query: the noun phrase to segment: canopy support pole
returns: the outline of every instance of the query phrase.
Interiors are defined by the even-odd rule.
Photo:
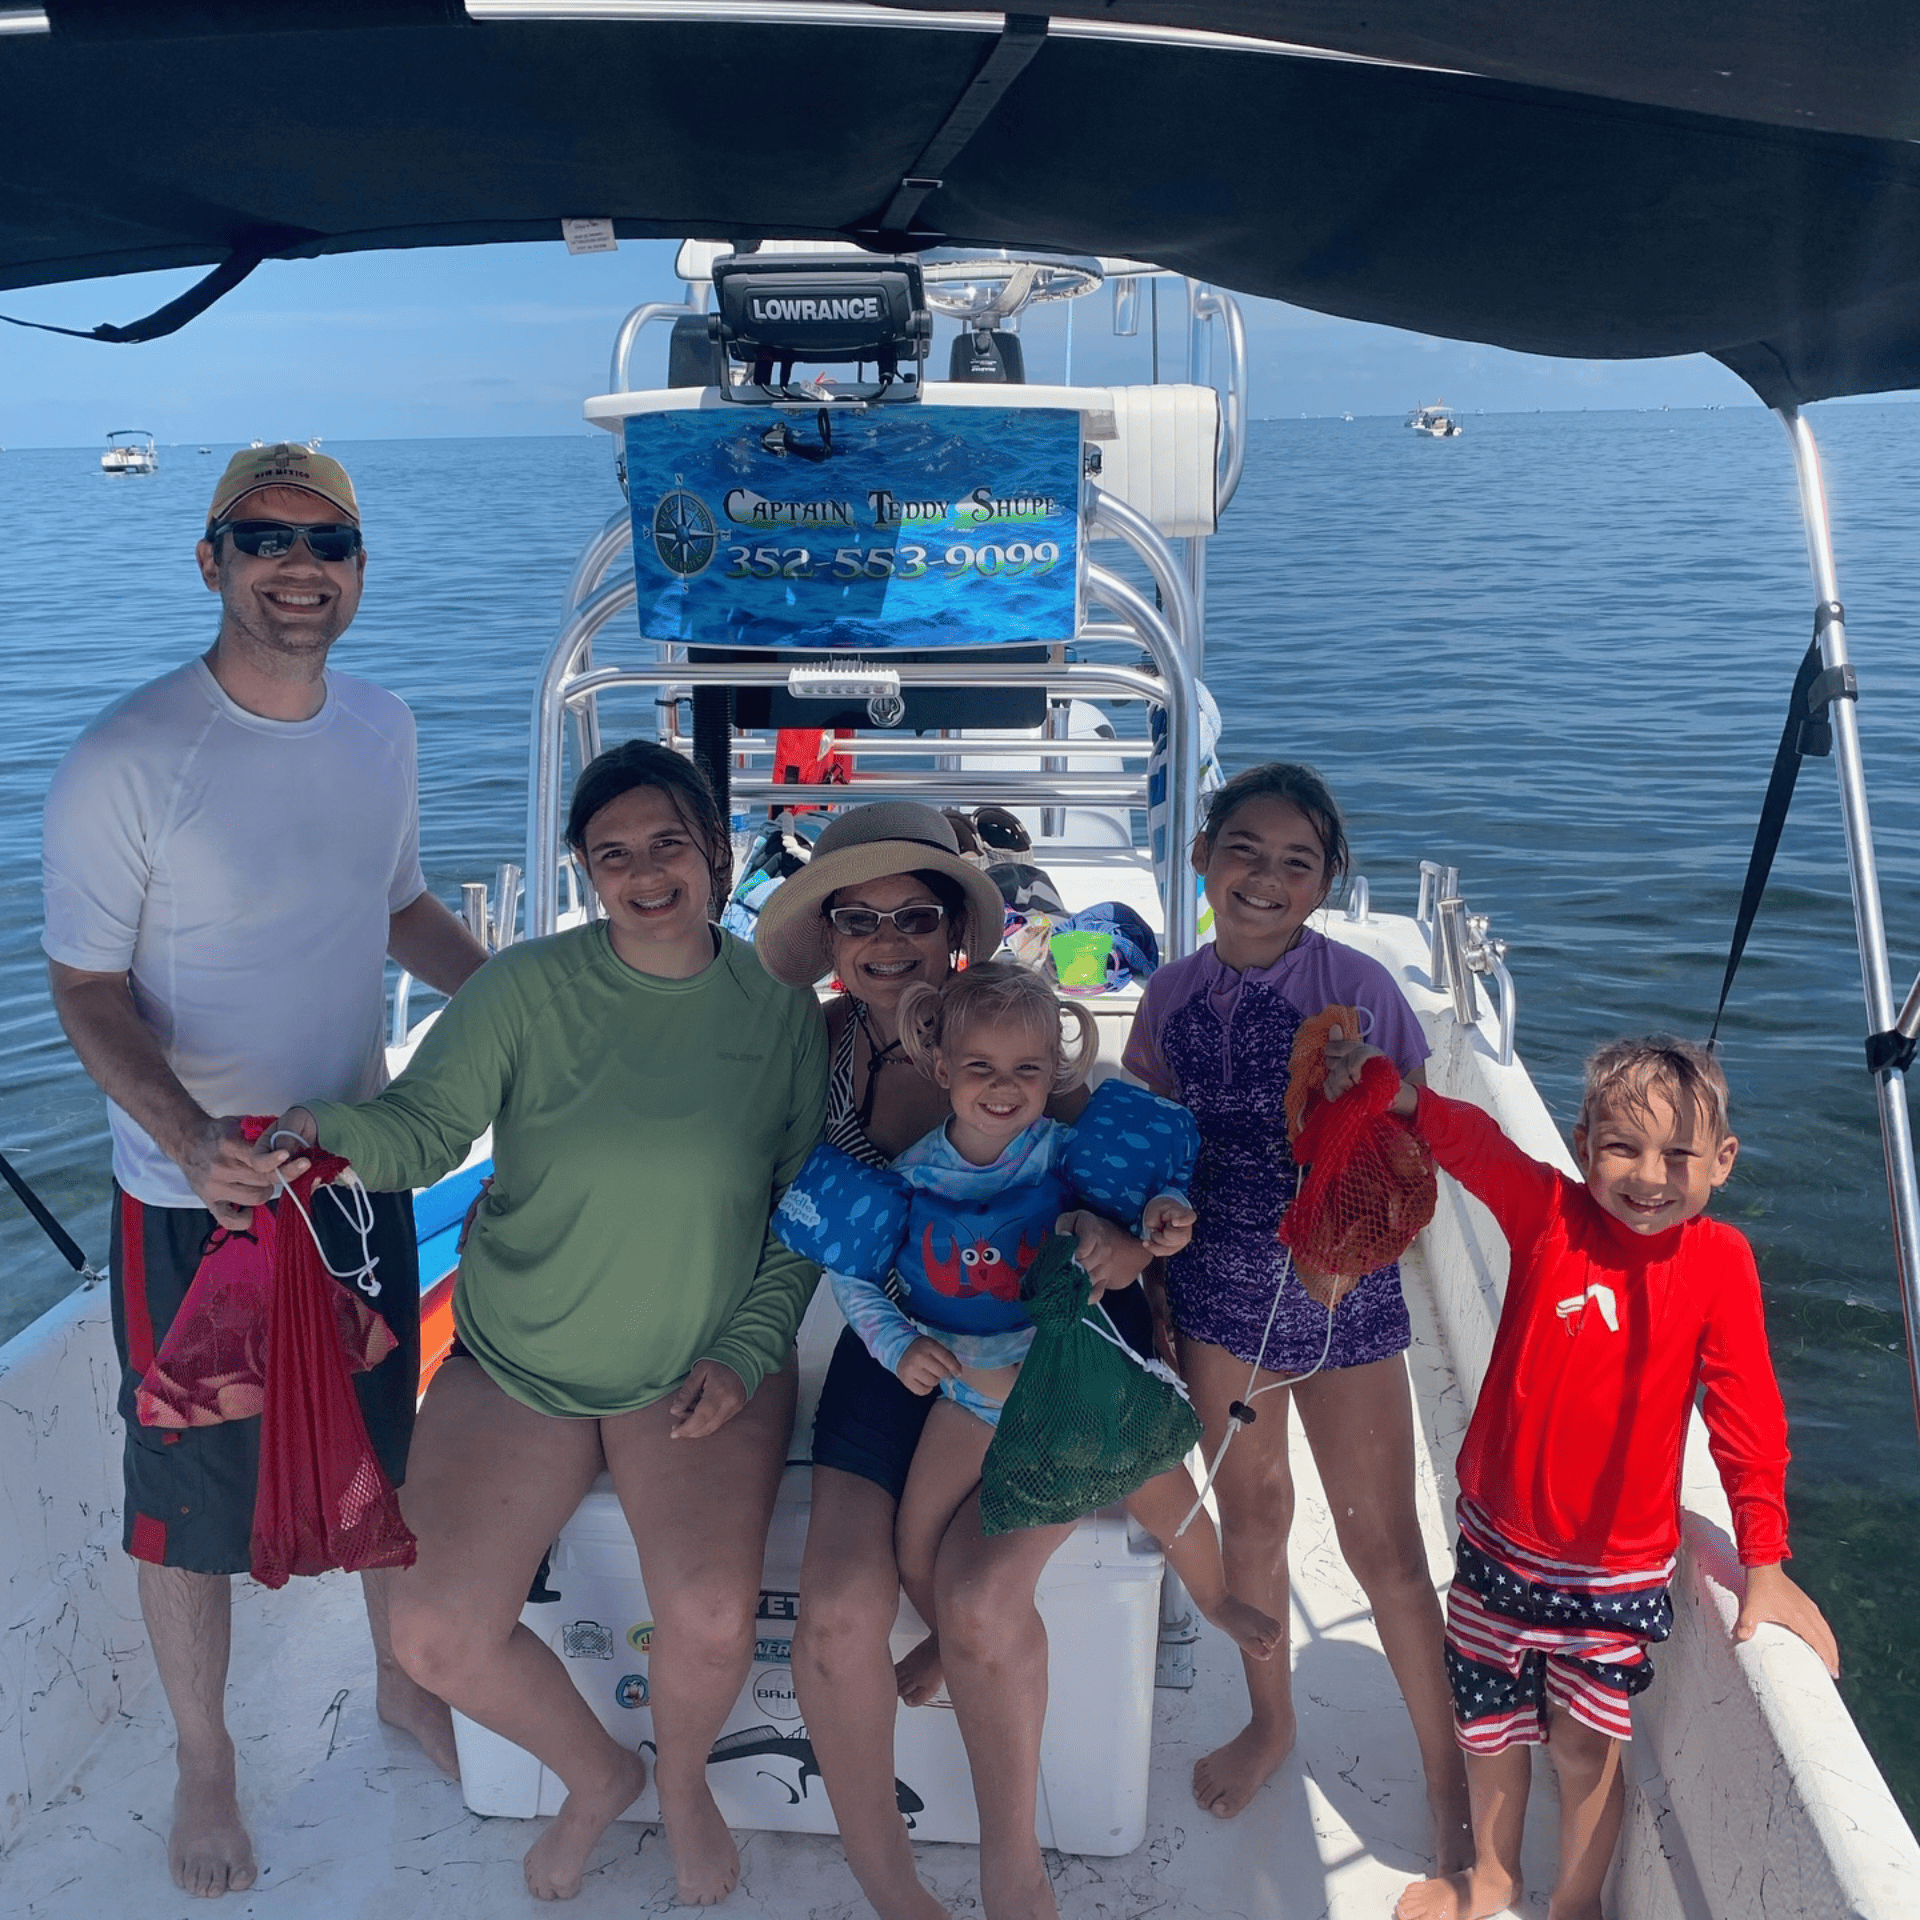
[[[1870,822],[1854,699],[1838,698],[1829,704],[1869,1033],[1883,1033],[1893,1027],[1896,1012]],[[1874,1075],[1892,1216],[1916,1423],[1920,1428],[1920,1186],[1917,1182],[1904,1072],[1891,1064]],[[1795,406],[1775,408],[1792,445],[1816,604],[1834,609],[1820,633],[1822,666],[1834,670],[1849,664],[1820,456],[1810,427]]]

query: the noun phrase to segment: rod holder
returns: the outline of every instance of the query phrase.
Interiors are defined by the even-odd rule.
[[[488,889],[484,882],[464,882],[461,888],[461,918],[471,934],[483,946],[490,947],[489,934]]]

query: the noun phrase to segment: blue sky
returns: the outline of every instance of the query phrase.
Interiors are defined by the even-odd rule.
[[[622,314],[641,300],[678,297],[670,244],[626,242],[613,254],[570,256],[557,238],[551,243],[361,255],[264,265],[236,291],[173,338],[132,348],[0,327],[0,446],[89,446],[117,427],[149,428],[165,444],[324,436],[343,439],[578,432],[582,398],[606,389],[610,345]],[[1262,300],[1247,300],[1254,416],[1402,413],[1414,403],[1443,399],[1466,412],[1756,404],[1747,388],[1706,357],[1632,362],[1557,361],[1340,320]],[[0,293],[0,313],[76,327],[132,320],[173,297],[199,275],[181,272]],[[1074,376],[1084,381],[1146,378],[1147,337],[1114,340],[1107,297],[1096,293],[1074,307]],[[1050,306],[1024,322],[1029,378],[1059,379],[1066,357],[1065,307]],[[1171,297],[1163,297],[1163,354],[1182,352],[1182,332]]]

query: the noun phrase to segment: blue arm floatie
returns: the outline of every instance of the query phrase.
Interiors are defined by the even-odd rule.
[[[889,1170],[867,1166],[834,1146],[823,1144],[813,1151],[773,1212],[771,1224],[775,1236],[791,1250],[824,1267],[867,1280],[882,1281],[894,1268],[906,1228],[911,1192],[906,1180]]]
[[[1119,1222],[1137,1224],[1148,1199],[1165,1192],[1186,1201],[1199,1146],[1198,1129],[1189,1111],[1117,1078],[1107,1080],[1096,1090],[1074,1127],[1074,1136],[1060,1165],[1075,1191],[1091,1209]]]

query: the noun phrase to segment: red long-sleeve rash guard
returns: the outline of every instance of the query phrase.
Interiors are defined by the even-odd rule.
[[[1551,1558],[1614,1572],[1660,1566],[1679,1541],[1679,1481],[1687,1415],[1700,1386],[1712,1453],[1730,1501],[1741,1562],[1752,1567],[1786,1558],[1786,1420],[1768,1349],[1758,1275],[1747,1240],[1734,1229],[1702,1215],[1658,1236],[1640,1238],[1602,1209],[1582,1185],[1522,1153],[1480,1109],[1422,1089],[1413,1123],[1443,1167],[1492,1210],[1512,1250],[1511,1275],[1486,1377],[1458,1458],[1458,1485],[1515,1545]],[[1619,1331],[1610,1330],[1594,1288],[1611,1288]]]

